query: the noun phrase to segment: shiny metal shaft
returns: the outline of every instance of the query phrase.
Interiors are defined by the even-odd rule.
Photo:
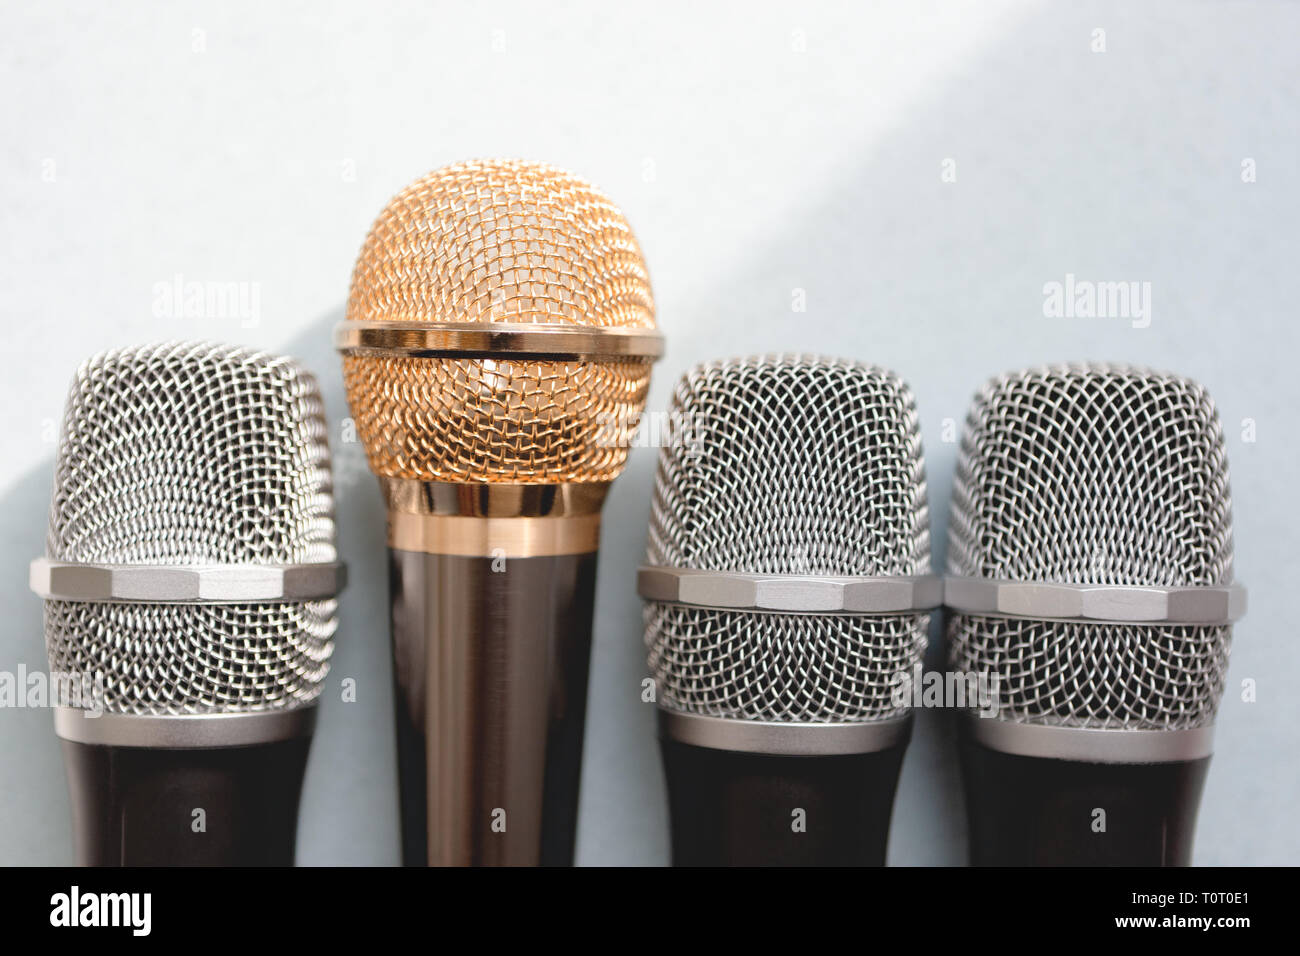
[[[594,601],[599,508],[604,489],[554,486],[550,489],[479,488],[403,482],[384,486],[389,503],[390,577],[404,861],[408,865],[572,865],[573,860]]]
[[[390,550],[395,674],[399,725],[422,738],[423,748],[409,748],[402,777],[423,776],[423,781],[403,781],[403,799],[417,799],[423,782],[428,864],[433,865],[572,865],[590,652],[596,554],[507,558],[502,568],[492,559]],[[402,815],[418,827],[417,811]]]

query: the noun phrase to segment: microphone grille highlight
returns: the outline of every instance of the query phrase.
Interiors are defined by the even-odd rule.
[[[389,203],[374,223],[355,265],[347,312],[350,319],[438,322],[564,323],[573,325],[654,328],[654,309],[647,271],[632,230],[618,207],[592,185],[570,173],[542,163],[516,160],[481,160],[445,166],[412,183]]]
[[[654,494],[647,563],[674,567],[764,573],[828,575],[915,575],[929,572],[930,544],[922,447],[914,400],[908,387],[892,372],[865,364],[805,355],[774,355],[699,365],[680,380],[673,395],[672,412],[697,443],[678,443],[662,451]]]
[[[928,614],[873,617],[718,610],[648,601],[643,612],[650,673],[655,679],[660,707],[689,713],[741,720],[811,723],[884,720],[905,715],[910,709],[897,703],[898,674],[908,674],[925,652]]]
[[[922,575],[930,571],[928,517],[922,447],[914,400],[908,387],[891,372],[864,364],[806,355],[776,355],[698,365],[678,383],[670,411],[678,439],[661,451],[651,516],[647,563],[675,568],[816,576]],[[644,615],[649,662],[662,707],[714,717],[783,722],[863,722],[901,717],[908,709],[897,700],[897,681],[922,658],[929,612],[883,615],[755,612],[646,601]]]
[[[225,345],[175,343],[105,352],[81,365],[68,394],[56,466],[47,549],[51,559],[134,564],[253,563],[304,563],[335,560],[332,486],[324,409],[315,379],[290,360]]]
[[[1232,522],[1227,460],[1222,430],[1213,401],[1202,386],[1185,378],[1121,365],[1081,364],[1023,371],[994,379],[976,396],[967,420],[954,484],[948,568],[953,575],[1006,580],[1142,586],[1226,585],[1232,582]],[[1224,688],[1232,626],[1056,622],[957,613],[948,626],[952,665],[956,670],[997,673],[1002,718],[1021,722],[1120,729],[1183,729],[1211,724]]]
[[[607,197],[579,177],[544,164],[513,160],[482,160],[444,167],[417,181],[392,200],[374,224],[354,267],[347,320],[449,325],[475,323],[588,327],[598,330],[655,328],[653,297],[642,253],[623,214]],[[381,476],[422,480],[537,483],[610,481],[623,469],[628,439],[645,402],[652,361],[642,357],[563,356],[563,360],[494,353],[431,357],[359,352],[344,355],[344,377],[357,428],[374,470]]]
[[[311,564],[336,561],[333,497],[324,409],[315,379],[288,359],[220,344],[171,343],[102,353],[81,366],[69,391],[56,461],[47,549],[49,559],[107,565]],[[134,714],[185,714],[294,707],[316,699],[327,671],[336,624],[335,600],[217,604],[98,602],[46,600],[46,642],[52,671],[103,676],[106,710]]]

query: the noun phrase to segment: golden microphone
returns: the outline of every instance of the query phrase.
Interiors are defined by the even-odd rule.
[[[410,185],[388,204],[371,228],[354,269],[346,319],[335,331],[352,415],[387,504],[403,855],[406,865],[570,865],[573,860],[601,506],[610,484],[624,467],[632,433],[645,404],[652,362],[662,353],[648,273],[635,237],[622,212],[602,193],[577,176],[541,163],[485,159],[443,167]]]

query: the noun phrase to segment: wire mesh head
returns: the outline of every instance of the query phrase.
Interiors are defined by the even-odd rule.
[[[921,440],[914,401],[906,385],[889,371],[862,364],[813,356],[781,355],[699,365],[675,389],[672,413],[682,437],[661,451],[652,509],[647,563],[671,567],[773,574],[852,576],[920,575],[930,572],[928,515]],[[646,602],[645,619],[650,668],[657,681],[661,706],[712,716],[796,722],[868,721],[900,715],[893,690],[923,654],[928,614],[876,616],[745,612]]]
[[[908,387],[890,371],[862,364],[813,356],[777,355],[699,365],[684,376],[675,389],[671,414],[692,441],[675,441],[661,453],[653,500],[648,563],[673,567],[765,573],[840,575],[915,575],[929,571],[929,531],[922,447],[914,400]]]
[[[325,414],[315,380],[292,361],[239,348],[209,344],[176,343],[106,352],[83,364],[69,391],[56,463],[46,554],[54,560],[125,565],[274,564],[331,562],[337,559]],[[46,602],[46,641],[52,671],[103,677],[106,710],[120,713],[153,714],[269,709],[300,705],[317,697],[326,672],[336,623],[336,601],[204,605],[51,601]]]
[[[968,417],[955,479],[950,527],[949,573],[1004,580],[1160,586],[1228,584],[1232,579],[1231,507],[1224,441],[1215,406],[1203,387],[1185,378],[1123,366],[1096,364],[1036,369],[995,378],[976,396]],[[1224,686],[1231,627],[1070,623],[955,615],[948,628],[953,668],[997,674],[1002,718],[1071,726],[1179,729],[1211,723]]]
[[[572,174],[537,162],[486,160],[446,166],[417,181],[392,200],[374,224],[355,263],[347,319],[426,323],[497,323],[654,328],[654,308],[648,274],[638,245],[622,212],[594,187]],[[352,411],[373,469],[381,476],[441,481],[572,482],[612,480],[624,467],[629,436],[644,405],[650,377],[650,359],[563,361],[502,358],[436,358],[351,354],[344,356],[344,376]]]

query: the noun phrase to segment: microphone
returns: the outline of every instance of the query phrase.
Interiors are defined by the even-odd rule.
[[[676,435],[661,451],[650,520],[647,564],[638,571],[650,671],[654,676],[675,865],[883,865],[895,789],[911,727],[910,696],[900,691],[923,655],[930,612],[942,602],[941,581],[932,575],[922,443],[912,393],[892,372],[856,362],[802,355],[775,355],[697,365],[677,383],[670,416]]]
[[[287,358],[216,344],[173,343],[105,352],[82,364],[70,388],[57,452],[46,556],[31,563],[30,585],[45,601],[45,634],[52,684],[62,689],[53,715],[66,762],[79,864],[95,866],[216,865],[293,865],[299,799],[313,725],[337,625],[335,596],[345,579],[337,558],[326,420],[316,381]]]
[[[649,280],[637,241],[619,208],[586,181],[543,163],[486,159],[444,167],[411,184],[384,208],[363,245],[353,275],[346,319],[335,332],[356,429],[387,503],[396,712],[403,854],[405,865],[571,865],[573,861],[601,507],[610,484],[625,464],[632,432],[644,407],[652,362],[662,352]]]
[[[977,865],[1189,865],[1196,817],[1211,753],[1214,718],[1224,689],[1233,624],[1245,611],[1245,591],[1233,582],[1231,502],[1224,439],[1214,404],[1204,388],[1187,378],[1119,365],[1083,364],[1027,370],[992,379],[975,398],[966,423],[953,492],[946,601],[952,612],[948,633],[952,670],[979,675],[996,686],[996,715],[962,715],[960,743],[969,817],[971,861]]]

